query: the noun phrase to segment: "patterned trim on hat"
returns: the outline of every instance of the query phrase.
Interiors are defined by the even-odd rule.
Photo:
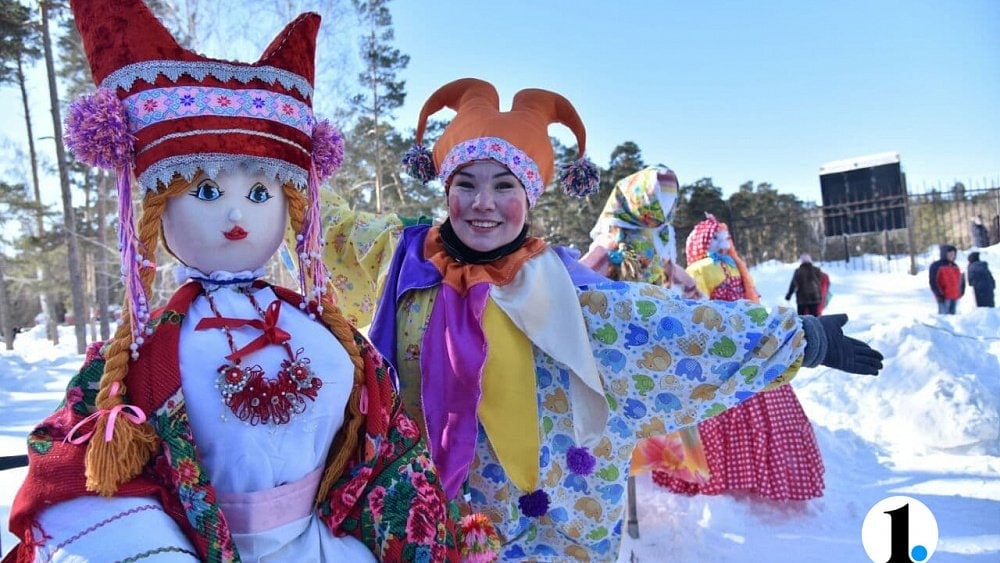
[[[307,171],[282,159],[220,153],[197,153],[174,156],[157,161],[144,171],[138,178],[141,185],[150,191],[156,190],[159,182],[166,186],[175,174],[179,174],[189,181],[193,180],[199,169],[211,177],[217,176],[221,171],[239,169],[246,170],[252,173],[260,172],[281,182],[290,182],[303,190],[307,184]]]
[[[237,128],[229,129],[202,129],[165,135],[149,143],[139,151],[139,155],[163,142],[174,139],[202,135],[214,135],[237,134],[262,137],[284,143],[297,149],[309,157],[311,153],[305,147],[286,138],[281,136],[268,133],[245,129]]]
[[[279,122],[298,129],[310,137],[315,123],[310,106],[290,96],[259,89],[240,90],[212,87],[173,87],[146,90],[125,98],[122,102],[128,114],[130,132],[134,133],[150,125],[176,119],[211,116],[262,119]]]
[[[535,202],[544,189],[540,173],[537,165],[526,153],[504,139],[495,137],[481,137],[458,143],[448,152],[441,165],[441,171],[439,176],[443,185],[447,188],[452,175],[461,167],[475,160],[492,159],[507,167],[521,182],[526,191],[530,207],[534,206]]]
[[[150,60],[124,66],[107,76],[99,86],[114,89],[121,88],[126,91],[131,90],[137,78],[150,84],[154,83],[158,75],[163,75],[175,83],[181,75],[187,75],[199,81],[210,75],[223,82],[234,79],[245,84],[256,78],[270,84],[279,83],[287,89],[295,89],[307,98],[311,98],[313,89],[306,78],[288,71],[270,66],[251,66],[243,64],[235,64],[218,61],[205,61],[191,62],[167,60]]]

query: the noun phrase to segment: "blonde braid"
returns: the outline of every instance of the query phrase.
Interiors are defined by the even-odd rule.
[[[360,411],[361,393],[365,385],[365,363],[352,326],[332,300],[330,291],[323,293],[321,319],[325,323],[347,352],[354,367],[354,383],[346,406],[344,423],[335,438],[328,455],[326,468],[316,496],[316,504],[321,503],[326,497],[333,484],[342,474],[358,449],[364,429],[365,415]],[[288,199],[288,212],[293,232],[300,233],[305,219],[307,202],[305,196],[292,185],[287,183],[282,187]]]
[[[85,474],[87,480],[86,489],[107,497],[114,495],[119,485],[132,479],[140,473],[158,447],[158,437],[150,423],[135,424],[120,416],[115,419],[111,441],[105,441],[103,437],[107,426],[108,417],[100,417],[95,426],[93,437],[88,443]],[[108,348],[98,394],[95,402],[98,409],[105,411],[124,404],[124,398],[127,392],[124,381],[128,372],[131,355],[130,349],[132,329],[128,312],[129,303],[126,298],[123,308],[122,320]],[[178,178],[167,189],[160,193],[148,192],[143,201],[143,212],[138,224],[138,235],[145,257],[151,257],[155,255],[163,211],[168,198],[190,185]],[[143,267],[140,272],[144,294],[150,296],[155,274],[155,267]],[[120,388],[112,395],[111,388],[116,382]]]

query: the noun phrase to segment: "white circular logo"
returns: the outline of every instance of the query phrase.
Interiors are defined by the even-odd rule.
[[[868,512],[862,525],[861,536],[863,547],[873,562],[882,563],[921,563],[929,560],[936,549],[938,540],[938,528],[936,520],[930,509],[919,500],[905,496],[892,496],[879,501]]]

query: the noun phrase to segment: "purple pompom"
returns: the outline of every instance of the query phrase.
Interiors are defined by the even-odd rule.
[[[83,96],[70,105],[65,124],[64,142],[78,160],[89,165],[112,170],[125,167],[133,162],[135,137],[129,132],[128,119],[124,106],[112,90],[100,88],[95,93]]]
[[[567,194],[579,197],[585,197],[594,193],[598,190],[600,178],[599,170],[595,164],[587,158],[583,158],[565,166],[560,170],[559,177],[560,183],[563,189]]]
[[[596,464],[596,458],[584,447],[570,447],[567,453],[567,464],[571,472],[577,475],[589,475],[593,470]]]
[[[425,183],[433,179],[436,175],[436,171],[431,152],[424,146],[415,144],[406,152],[402,160],[402,164],[406,173],[411,177],[419,180]]]
[[[331,177],[340,169],[343,163],[345,154],[344,141],[340,131],[330,124],[328,120],[320,120],[313,129],[313,147],[312,156],[319,182],[322,182]]]
[[[548,495],[543,489],[538,489],[531,493],[523,495],[517,500],[522,513],[527,516],[532,517],[540,517],[547,513],[550,505],[550,500]]]

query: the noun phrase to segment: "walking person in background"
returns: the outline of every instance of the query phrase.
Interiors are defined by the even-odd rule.
[[[929,283],[938,305],[938,314],[955,314],[958,299],[964,294],[964,279],[960,269],[955,263],[957,249],[951,245],[940,245],[940,259],[931,264],[929,271]]]
[[[994,307],[995,303],[994,299],[995,281],[990,271],[986,262],[980,260],[980,252],[971,252],[968,257],[967,277],[969,285],[972,287],[977,307]]]
[[[786,301],[791,299],[792,294],[796,294],[797,312],[801,315],[805,314],[819,316],[824,302],[823,282],[825,274],[817,267],[813,265],[809,254],[801,254],[800,259],[801,264],[794,273],[785,297]]]

